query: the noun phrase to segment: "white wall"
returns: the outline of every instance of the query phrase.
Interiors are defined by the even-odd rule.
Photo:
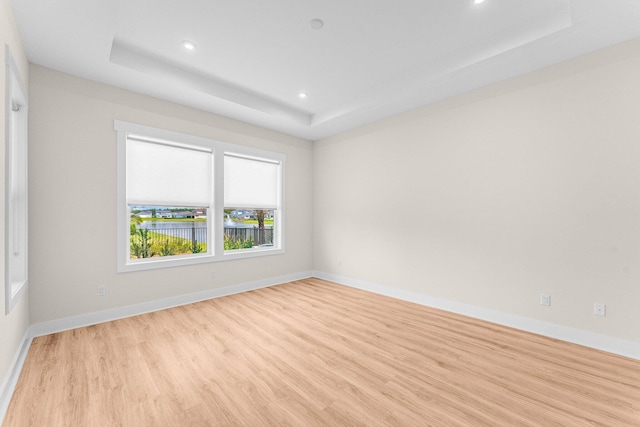
[[[310,142],[225,118],[32,65],[30,84],[31,118],[30,188],[31,278],[31,322],[38,323],[223,287],[312,270],[311,189],[312,146]],[[130,273],[116,274],[116,134],[113,129],[114,119],[126,121],[278,152],[286,154],[286,254],[249,259]],[[97,297],[97,288],[100,284],[106,286],[106,297]],[[210,278],[213,270],[217,278]]]
[[[431,106],[410,112],[314,144],[314,268],[322,272],[596,333],[640,343],[640,70],[640,41],[636,40]],[[607,317],[596,317],[592,314],[594,302],[607,304]],[[552,306],[539,306],[539,294],[550,293]]]
[[[640,161],[640,122],[637,118],[640,107],[640,41],[633,41],[318,142],[312,143],[229,119],[34,66],[30,78],[30,229],[31,323],[39,323],[299,272],[315,270],[639,342],[640,255]],[[287,251],[286,255],[117,275],[115,256],[116,175],[114,118],[285,153],[287,157]],[[23,301],[2,324],[1,375],[9,364],[27,327],[28,304]],[[18,38],[4,0],[2,36],[5,40]],[[607,303],[607,318],[592,316],[593,302]],[[539,293],[551,293],[552,307],[539,306]],[[96,297],[96,287],[106,285],[107,297]],[[21,48],[17,49],[20,65],[27,68]]]
[[[29,291],[25,292],[18,303],[13,309],[9,315],[5,315],[4,287],[0,292],[0,390],[8,376],[11,365],[21,345],[29,326]],[[15,23],[9,0],[0,0],[0,48],[2,59],[2,64],[0,68],[0,135],[2,139],[2,146],[4,148],[5,130],[5,76],[4,53],[5,45],[9,46],[11,53],[17,64],[24,84],[26,85],[29,77],[29,65],[26,58]],[[5,151],[2,147],[0,151],[0,188],[4,189],[0,199],[0,234],[2,238],[0,244],[0,277],[4,278],[5,270],[5,199],[4,195],[5,181]]]

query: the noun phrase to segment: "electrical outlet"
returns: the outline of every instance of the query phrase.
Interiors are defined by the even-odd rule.
[[[599,316],[606,316],[606,306],[605,304],[595,303],[594,306],[594,315]]]
[[[210,273],[210,277],[213,279],[217,278],[216,277],[216,273],[217,272],[213,271]]]
[[[106,296],[106,286],[99,286],[97,289],[97,295],[100,296]]]
[[[540,305],[549,306],[550,306],[550,295],[548,294],[540,294]]]

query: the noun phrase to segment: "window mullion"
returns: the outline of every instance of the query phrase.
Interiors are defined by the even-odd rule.
[[[213,205],[214,219],[212,229],[214,237],[214,252],[216,257],[222,258],[224,254],[224,156],[221,151],[217,151],[214,156],[214,166]]]

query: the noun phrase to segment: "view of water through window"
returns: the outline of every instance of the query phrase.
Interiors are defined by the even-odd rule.
[[[225,209],[224,232],[224,246],[225,250],[234,250],[273,246],[274,226],[275,210],[247,209],[230,209]]]
[[[208,209],[204,207],[145,206],[130,206],[130,259],[174,256],[203,253],[207,252],[209,234],[207,217]],[[274,210],[246,209],[225,209],[224,224],[224,249],[228,251],[273,246],[274,226]]]
[[[133,259],[194,254],[207,252],[207,207],[173,207],[163,206],[159,207],[153,206],[130,206],[130,258]]]

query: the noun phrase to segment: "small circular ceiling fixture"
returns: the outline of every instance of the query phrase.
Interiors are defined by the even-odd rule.
[[[188,40],[184,40],[183,42],[182,40],[182,46],[187,50],[192,51],[196,49],[196,44],[193,42]]]
[[[486,0],[474,0],[474,4],[480,4],[484,2]]]
[[[306,99],[308,97],[308,93],[307,93],[303,91],[302,91],[298,93],[298,97],[302,99]]]
[[[315,30],[319,30],[324,27],[324,22],[320,19],[315,18],[317,19],[311,19],[310,24],[311,28]]]

